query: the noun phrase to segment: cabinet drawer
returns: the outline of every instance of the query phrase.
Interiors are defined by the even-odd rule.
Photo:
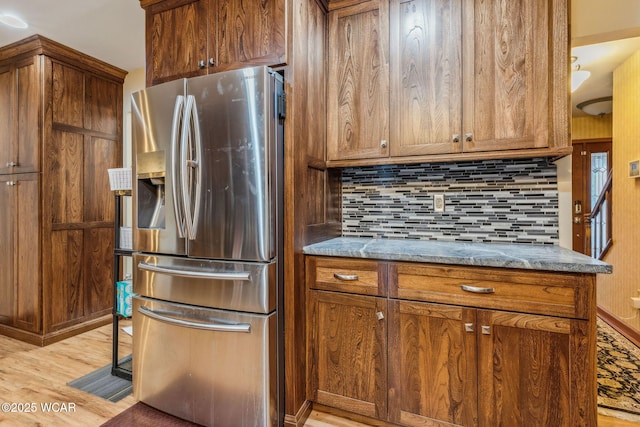
[[[306,260],[306,279],[308,288],[377,296],[387,296],[386,280],[387,272],[387,264],[382,262],[367,260],[345,258],[308,256]]]
[[[573,273],[558,273],[511,269],[403,263],[395,263],[390,266],[389,275],[389,294],[393,298],[434,302],[503,310],[577,318],[588,318],[592,308],[588,304],[590,294],[595,292],[595,283],[585,275],[577,275]],[[595,294],[591,300],[595,301]]]

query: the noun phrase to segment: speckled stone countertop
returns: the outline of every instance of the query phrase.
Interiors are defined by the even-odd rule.
[[[303,247],[304,254],[399,261],[512,268],[552,271],[587,273],[612,273],[611,265],[576,252],[558,246],[544,245],[452,242],[413,240],[356,238],[340,237]]]

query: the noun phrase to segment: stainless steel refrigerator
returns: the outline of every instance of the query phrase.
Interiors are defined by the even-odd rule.
[[[132,94],[133,178],[134,305],[133,310],[133,386],[136,399],[163,411],[200,424],[221,427],[282,425],[283,414],[282,236],[284,87],[281,75],[266,67],[253,67],[165,83]]]

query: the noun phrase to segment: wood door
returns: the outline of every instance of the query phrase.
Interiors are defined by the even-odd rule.
[[[207,20],[208,0],[179,0],[156,3],[146,8],[146,77],[148,86],[183,77],[189,77],[206,74],[209,55],[207,49],[208,28]]]
[[[456,306],[389,300],[389,417],[392,422],[409,426],[435,425],[442,422],[448,425],[471,426],[476,425],[477,409],[477,382],[475,318],[477,310]]]
[[[462,129],[462,17],[461,0],[392,0],[391,5],[390,51],[391,57],[390,79],[391,83],[391,155],[396,156],[452,153],[462,151],[462,140],[460,136]]]
[[[310,291],[309,332],[309,350],[308,358],[310,395],[312,400],[318,403],[375,418],[385,419],[387,412],[387,342],[386,299],[381,298],[322,291]]]
[[[389,153],[389,78],[388,55],[389,50],[388,27],[388,3],[383,0],[369,0],[356,5],[333,10],[329,14],[329,52],[327,110],[327,156],[329,160],[373,158],[388,157]]]
[[[478,310],[478,370],[479,374],[478,397],[479,426],[553,426],[596,425],[595,380],[595,343],[588,340],[590,332],[587,321],[495,311]]]
[[[40,115],[41,111],[41,87],[38,80],[39,70],[39,56],[32,56],[0,68],[0,132],[0,173],[22,173],[35,172],[39,170],[39,150],[41,123]]]
[[[465,21],[464,74],[464,102],[463,151],[490,151],[541,148],[557,145],[567,146],[568,129],[562,125],[568,121],[568,91],[565,83],[562,92],[557,92],[557,79],[562,79],[566,84],[566,60],[568,45],[566,30],[568,9],[566,0],[541,0],[537,1],[515,0],[466,1]],[[553,125],[558,125],[563,132],[556,132]],[[560,70],[565,76],[558,75]]]
[[[611,138],[601,140],[601,139],[573,141],[572,167],[572,232],[573,250],[591,256],[591,248],[590,217],[592,210],[592,203],[596,201],[612,167],[612,155]]]
[[[243,0],[210,0],[209,37],[209,55],[213,62],[209,64],[209,72],[214,72],[245,67],[249,65],[266,65],[273,66],[286,63],[286,27],[285,0],[264,0],[259,2]]]

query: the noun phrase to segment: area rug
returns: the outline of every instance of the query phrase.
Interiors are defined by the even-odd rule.
[[[108,400],[112,402],[116,402],[132,393],[132,381],[115,376],[111,374],[112,365],[110,364],[70,382],[67,385]]]
[[[625,337],[619,333],[602,320],[598,319],[597,327],[598,389],[598,407],[623,412],[640,421],[640,349]],[[612,415],[605,410],[599,412]]]
[[[99,427],[121,427],[125,426],[146,427],[182,427],[199,426],[199,425],[173,416],[155,409],[141,402],[140,401],[103,424]]]

